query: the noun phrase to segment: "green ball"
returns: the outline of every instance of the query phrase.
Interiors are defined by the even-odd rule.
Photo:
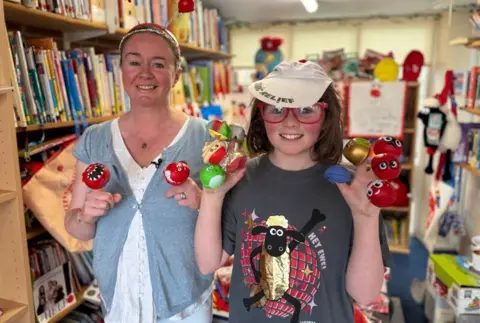
[[[205,188],[214,189],[221,187],[224,184],[226,176],[225,171],[218,165],[206,165],[201,169],[200,174],[200,180],[202,184]]]

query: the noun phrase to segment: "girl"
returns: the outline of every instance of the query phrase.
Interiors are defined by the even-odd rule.
[[[370,203],[367,197],[367,185],[375,177],[361,164],[351,184],[331,184],[322,176],[328,167],[341,161],[343,132],[340,119],[341,105],[331,81],[319,65],[303,60],[299,62],[283,62],[265,78],[252,84],[248,89],[254,97],[246,145],[252,153],[261,155],[249,160],[246,168],[229,177],[223,186],[216,190],[204,189],[195,235],[195,253],[200,270],[205,274],[213,272],[225,262],[229,255],[234,255],[234,261],[230,293],[230,323],[245,322],[284,322],[287,317],[292,323],[303,322],[353,323],[353,301],[363,305],[373,300],[380,293],[388,248],[383,232],[379,209]]]

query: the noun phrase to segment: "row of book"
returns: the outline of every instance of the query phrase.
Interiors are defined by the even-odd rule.
[[[454,162],[461,163],[465,163],[476,169],[480,169],[480,123],[459,123],[462,131],[462,135],[460,143],[457,149],[454,153],[452,159]]]
[[[389,216],[386,212],[383,218],[387,240],[389,244],[398,245],[408,245],[408,221],[405,220],[408,218],[393,216]]]
[[[464,108],[472,109],[480,111],[480,66],[473,66],[470,70],[458,71],[454,71],[454,88],[455,98],[459,107]]]
[[[106,0],[102,1],[94,0],[12,0],[28,7],[43,11],[55,13],[63,16],[108,24],[112,23],[118,28],[129,29],[140,23],[155,23],[171,30],[181,43],[187,43],[204,48],[227,52],[228,34],[224,19],[219,14],[217,9],[205,7],[202,0],[194,0],[195,8],[193,12],[187,13],[179,13],[178,8],[179,0]]]
[[[16,121],[18,126],[24,126],[34,124],[42,124],[51,122],[74,121],[85,118],[105,116],[122,113],[129,110],[129,100],[124,91],[120,66],[120,56],[115,54],[96,54],[93,47],[63,51],[59,50],[53,38],[31,39],[24,39],[20,31],[11,31],[9,37],[16,81],[14,100]]]

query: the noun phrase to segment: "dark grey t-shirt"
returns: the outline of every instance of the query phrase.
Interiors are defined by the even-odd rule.
[[[230,323],[250,322],[332,323],[344,323],[353,322],[353,303],[345,288],[345,277],[352,243],[353,223],[350,209],[337,187],[325,180],[323,174],[327,167],[320,164],[301,171],[285,171],[272,164],[266,154],[248,161],[246,176],[227,194],[224,204],[222,225],[223,249],[229,254],[234,254],[234,263],[230,291]],[[380,241],[385,265],[388,265],[389,252],[382,221],[380,216]]]

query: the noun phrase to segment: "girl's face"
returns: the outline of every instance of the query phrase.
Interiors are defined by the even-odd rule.
[[[295,156],[306,155],[310,156],[310,152],[317,140],[319,136],[323,122],[323,114],[320,120],[314,123],[303,123],[299,122],[292,111],[289,112],[285,119],[278,123],[272,123],[265,121],[264,122],[267,135],[270,142],[276,151],[276,153],[286,156]]]
[[[132,36],[127,40],[122,53],[122,76],[124,87],[130,98],[133,107],[137,105],[148,107],[157,106],[165,102],[168,98],[170,90],[175,84],[180,74],[180,70],[176,66],[174,54],[167,42],[161,36],[147,33],[141,33]]]

